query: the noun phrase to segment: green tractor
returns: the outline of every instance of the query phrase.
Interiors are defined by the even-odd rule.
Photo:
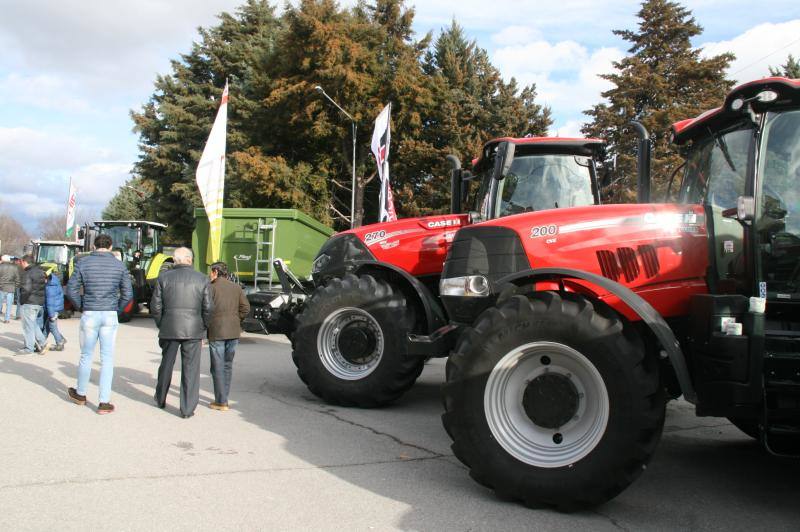
[[[63,285],[66,284],[74,268],[74,259],[77,253],[81,251],[83,247],[81,243],[72,241],[42,240],[33,240],[31,243],[31,253],[34,257],[36,263],[40,264],[47,273],[56,272],[59,276]],[[60,318],[70,318],[73,314],[74,310],[69,300],[65,297],[65,305],[64,310],[60,314]]]
[[[105,234],[111,237],[113,245],[112,251],[116,253],[130,272],[134,298],[122,311],[119,318],[122,322],[129,321],[132,315],[138,311],[140,305],[148,305],[157,279],[161,271],[171,268],[174,262],[172,256],[164,252],[162,241],[162,235],[167,226],[156,222],[132,220],[103,220],[94,222],[92,227],[85,229],[84,240],[84,248],[87,252],[92,249],[96,235]]]

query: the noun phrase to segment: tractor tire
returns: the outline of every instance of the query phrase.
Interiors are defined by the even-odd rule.
[[[297,327],[292,336],[293,351],[292,356],[300,378],[315,395],[332,404],[369,408],[382,406],[396,400],[411,387],[422,371],[424,360],[419,357],[410,357],[403,354],[401,347],[406,341],[405,336],[415,325],[414,310],[407,303],[402,293],[386,282],[368,275],[356,276],[348,273],[344,278],[334,279],[314,292],[297,318]]]
[[[609,501],[633,482],[644,470],[660,439],[665,415],[665,393],[660,384],[656,357],[647,355],[640,336],[611,309],[573,293],[537,292],[512,297],[481,314],[473,327],[462,334],[446,368],[447,382],[443,388],[445,412],[442,417],[445,429],[453,440],[452,451],[470,470],[471,477],[505,499],[518,500],[531,507],[552,507],[566,512],[589,507]]]

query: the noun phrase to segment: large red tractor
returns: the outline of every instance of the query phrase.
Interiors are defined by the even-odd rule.
[[[674,142],[685,149],[686,162],[675,203],[651,203],[591,206],[526,213],[487,221],[460,229],[452,241],[439,286],[449,324],[422,339],[439,348],[432,354],[452,353],[447,363],[443,423],[453,441],[452,450],[479,483],[531,505],[547,505],[567,509],[599,504],[622,492],[644,469],[660,440],[667,400],[681,395],[695,406],[697,416],[725,416],[775,455],[800,453],[800,80],[769,78],[736,87],[719,108],[673,125]],[[495,188],[516,177],[508,153],[499,148],[495,173]],[[649,178],[646,166],[640,169],[642,186]]]
[[[276,299],[259,303],[260,294],[250,298],[257,305],[253,313],[268,332],[286,332],[292,339],[294,360],[299,375],[313,393],[332,403],[365,407],[379,406],[399,398],[417,379],[427,357],[447,354],[435,351],[440,333],[433,333],[450,322],[439,299],[439,280],[448,247],[459,228],[484,221],[527,212],[598,204],[598,174],[595,164],[605,145],[598,139],[534,138],[500,139],[487,143],[470,172],[462,172],[458,161],[453,156],[452,209],[454,214],[401,220],[371,225],[334,235],[321,249],[312,267],[316,290],[303,302]],[[514,172],[514,178],[499,180],[494,177],[499,173]],[[506,160],[507,168],[495,167],[495,161]],[[505,159],[494,156],[498,149],[505,153]]]

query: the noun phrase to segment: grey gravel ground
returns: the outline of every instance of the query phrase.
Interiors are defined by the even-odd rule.
[[[463,466],[450,454],[449,439],[440,425],[439,385],[443,380],[444,361],[431,361],[413,390],[395,406],[381,410],[358,410],[333,407],[319,402],[298,380],[284,338],[246,335],[237,354],[231,398],[233,410],[223,413],[207,409],[213,397],[207,353],[204,349],[201,403],[193,419],[178,417],[177,371],[166,411],[158,410],[151,401],[159,357],[154,326],[146,317],[120,327],[113,399],[119,411],[109,416],[95,415],[97,370],[88,394],[92,407],[79,407],[66,401],[66,388],[74,383],[78,355],[77,318],[60,322],[69,342],[65,351],[44,355],[12,356],[21,341],[20,321],[0,326],[0,387],[6,400],[0,414],[0,530],[299,530],[755,530],[798,530],[800,523],[800,463],[765,456],[754,442],[720,418],[694,418],[691,406],[680,401],[670,404],[664,437],[650,467],[635,484],[615,500],[595,510],[574,514],[529,509],[501,500],[471,480]]]

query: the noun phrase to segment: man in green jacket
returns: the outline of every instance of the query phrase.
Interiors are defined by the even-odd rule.
[[[229,409],[228,400],[232,375],[232,365],[235,352],[241,332],[241,321],[249,314],[250,306],[248,301],[239,285],[232,282],[228,279],[228,269],[225,262],[215,262],[211,267],[210,275],[213,309],[208,328],[208,336],[211,359],[211,371],[214,387],[215,401],[210,404],[211,409],[225,411]]]

